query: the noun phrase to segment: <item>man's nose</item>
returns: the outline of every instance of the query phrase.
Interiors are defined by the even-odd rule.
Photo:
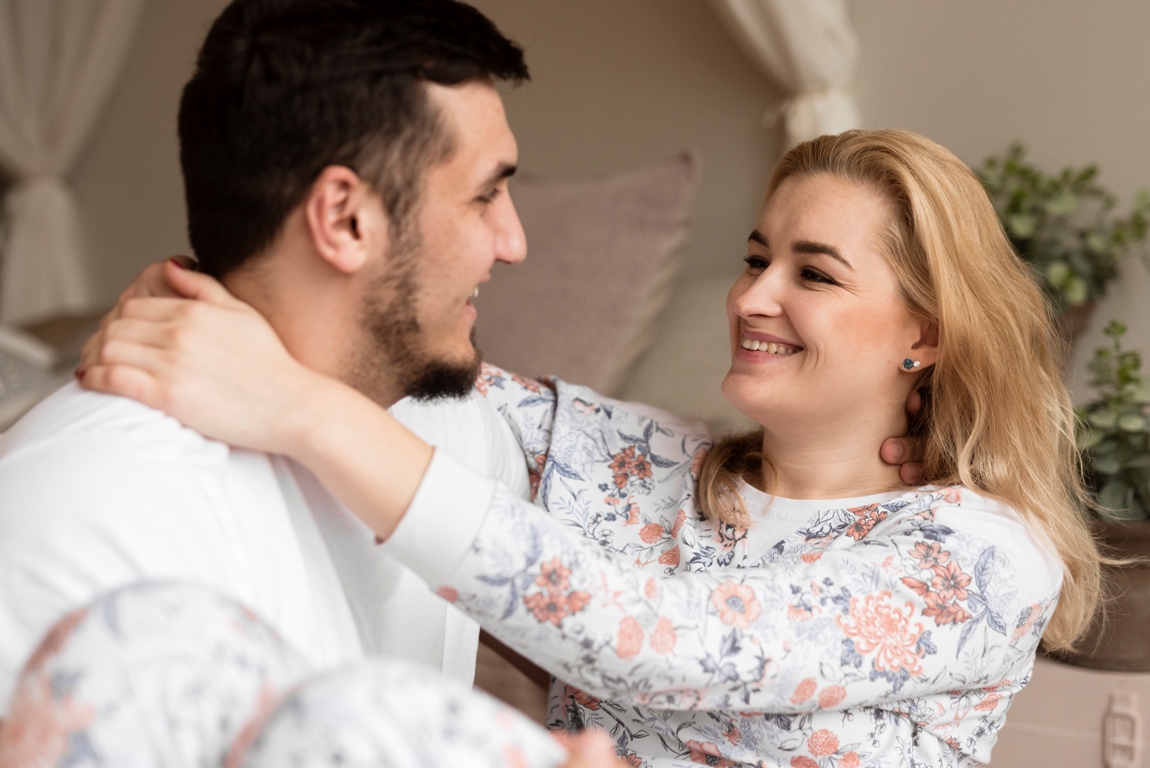
[[[527,246],[524,231],[513,202],[509,193],[504,196],[505,205],[501,207],[496,226],[496,260],[504,263],[515,264],[522,262],[526,258]]]

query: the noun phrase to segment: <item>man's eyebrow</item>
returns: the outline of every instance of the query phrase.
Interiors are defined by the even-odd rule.
[[[792,250],[797,253],[814,254],[824,254],[830,256],[843,264],[848,268],[853,269],[849,262],[832,246],[816,242],[803,240],[799,240],[792,244]]]
[[[484,188],[492,186],[505,179],[512,177],[517,171],[517,166],[513,164],[501,163],[496,169],[480,186]]]

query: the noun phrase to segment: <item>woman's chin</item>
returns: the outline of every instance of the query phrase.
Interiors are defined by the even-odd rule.
[[[766,384],[763,381],[732,370],[727,373],[721,385],[721,392],[725,401],[745,416],[759,424],[765,424],[780,408],[774,387]]]

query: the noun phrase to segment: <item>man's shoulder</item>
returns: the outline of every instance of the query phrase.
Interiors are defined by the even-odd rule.
[[[28,460],[39,453],[65,451],[77,447],[87,448],[88,459],[97,460],[130,454],[137,458],[150,458],[158,460],[186,458],[196,455],[209,460],[226,458],[227,446],[207,439],[162,412],[127,398],[85,391],[73,383],[58,390],[36,406],[0,437],[0,465]]]

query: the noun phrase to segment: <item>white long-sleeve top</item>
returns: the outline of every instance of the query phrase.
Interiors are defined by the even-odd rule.
[[[924,489],[866,502],[829,503],[764,552],[752,533],[703,520],[695,504],[696,471],[709,444],[706,435],[676,429],[580,387],[526,380],[488,368],[479,387],[510,421],[527,455],[540,509],[437,452],[412,506],[386,547],[497,637],[555,674],[549,717],[553,728],[600,726],[614,735],[621,754],[635,766],[746,765],[839,768],[858,766],[971,766],[987,760],[1009,703],[1030,677],[1037,643],[1058,599],[1062,566],[1014,510],[962,488]]]

